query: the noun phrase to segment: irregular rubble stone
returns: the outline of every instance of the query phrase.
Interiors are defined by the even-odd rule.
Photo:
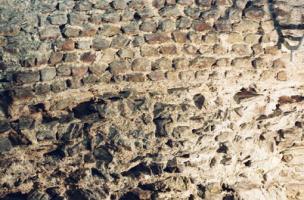
[[[205,199],[304,199],[303,184],[303,101],[303,49],[299,42],[303,34],[303,1],[179,0],[48,0],[40,1],[2,0],[0,7],[0,199],[33,200],[87,200],[180,199],[184,200]]]

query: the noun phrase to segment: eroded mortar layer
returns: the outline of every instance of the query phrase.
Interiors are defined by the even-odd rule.
[[[303,33],[303,1],[240,0],[79,0],[0,0],[0,90],[0,199],[29,200],[80,200],[119,199],[123,200],[212,199],[269,200],[304,199],[304,188],[303,103],[304,52],[302,47],[292,53],[283,44],[282,39],[296,39],[290,44],[295,45]]]

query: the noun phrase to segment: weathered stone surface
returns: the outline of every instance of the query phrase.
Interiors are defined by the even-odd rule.
[[[51,24],[55,25],[59,25],[66,24],[68,19],[66,14],[55,14],[53,15],[52,15],[49,17]]]
[[[110,72],[115,75],[122,73],[125,73],[128,69],[128,63],[124,61],[112,61],[114,62],[110,63],[109,68]]]
[[[38,82],[40,80],[40,76],[39,71],[30,71],[26,72],[18,72],[15,76],[15,81],[20,84],[29,83]]]
[[[0,138],[0,153],[4,153],[4,152],[8,151],[13,148],[13,147],[9,139],[7,138]]]
[[[144,58],[138,58],[134,59],[131,65],[132,70],[135,71],[149,71],[151,68],[151,64],[149,60]]]
[[[176,31],[172,33],[173,40],[176,42],[181,43],[185,43],[187,40],[187,33],[182,32],[178,31]]]
[[[102,37],[98,37],[93,40],[93,43],[92,47],[97,50],[100,50],[108,48],[110,45],[110,41],[109,41]]]
[[[42,81],[46,81],[53,80],[56,76],[56,69],[54,68],[45,68],[44,70],[43,68],[40,72],[41,79]]]
[[[60,30],[58,27],[54,26],[49,26],[51,27],[46,27],[40,30],[40,39],[42,40],[51,39],[55,39],[59,37],[61,35]]]
[[[88,63],[92,63],[94,62],[96,58],[96,54],[91,52],[85,52],[87,53],[83,53],[80,58],[81,60],[82,61]]]
[[[145,39],[148,44],[157,44],[166,42],[170,40],[170,38],[167,34],[163,33],[155,33],[153,34],[149,34],[145,35]]]
[[[303,182],[303,95],[303,47],[296,49],[303,34],[303,1],[179,0],[49,0],[39,1],[1,0],[0,8],[0,199],[50,200],[93,199],[129,200],[138,199],[180,199],[184,200],[205,199],[272,199],[304,199]]]

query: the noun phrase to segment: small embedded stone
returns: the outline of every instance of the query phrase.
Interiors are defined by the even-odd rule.
[[[96,54],[91,52],[85,52],[87,53],[83,53],[80,58],[81,60],[82,61],[88,63],[93,63],[96,59]]]
[[[249,19],[258,21],[262,19],[263,18],[265,13],[263,9],[255,6],[253,6],[245,10],[245,16]]]
[[[203,21],[195,21],[192,23],[192,27],[195,31],[204,32],[202,31],[207,31],[211,30],[212,27],[210,25]]]
[[[80,35],[80,31],[82,31],[77,27],[69,26],[65,26],[63,30],[63,34],[67,37],[78,37]]]
[[[113,12],[109,12],[102,15],[102,20],[105,22],[116,23],[120,21],[120,15],[117,13]]]
[[[128,68],[128,65],[126,61],[114,61],[109,64],[109,69],[112,74],[115,75],[121,74],[127,72]]]
[[[131,23],[127,25],[122,27],[123,32],[126,34],[128,34],[133,35],[138,33],[139,27],[137,23]]]
[[[149,34],[145,35],[145,39],[148,44],[158,44],[166,42],[170,40],[170,38],[167,34],[163,33],[152,33],[154,34]]]
[[[279,73],[278,71],[276,78],[278,79],[276,80],[283,81],[287,81],[288,77],[287,79],[287,73],[284,71],[280,71]]]
[[[118,34],[122,32],[121,31],[119,27],[111,25],[106,24],[101,28],[100,32],[103,36],[107,36],[110,37]]]
[[[198,109],[202,109],[203,105],[204,107],[205,97],[201,94],[197,94],[193,96],[193,100],[195,104],[195,105]]]
[[[142,31],[147,32],[155,32],[157,29],[157,23],[154,21],[150,20],[146,20],[140,25],[139,29]]]
[[[133,61],[131,65],[132,70],[135,71],[147,71],[151,70],[151,64],[149,60],[144,58],[137,58],[134,60]]]
[[[52,15],[49,17],[51,24],[55,25],[59,25],[66,24],[68,19],[67,16],[68,15],[62,14],[55,14],[53,15]]]
[[[3,133],[9,130],[11,129],[9,128],[11,128],[9,123],[7,123],[9,122],[5,120],[1,120],[0,123],[0,133]]]
[[[162,8],[159,12],[159,14],[163,17],[176,17],[181,15],[181,13],[177,6],[166,6]]]
[[[52,52],[50,57],[49,60],[49,64],[51,65],[55,65],[61,62],[63,58],[63,54],[60,52]]]
[[[179,17],[181,18],[177,19],[176,23],[176,27],[179,29],[186,29],[190,27],[191,25],[191,20],[187,17]]]
[[[148,78],[153,81],[160,81],[165,79],[165,75],[164,72],[160,71],[152,71],[152,72],[148,74]]]
[[[15,81],[18,83],[24,84],[29,83],[38,82],[40,79],[40,75],[39,71],[29,71],[27,72],[20,72],[15,75]]]
[[[40,37],[41,40],[54,39],[58,38],[61,34],[61,33],[58,27],[50,26],[52,27],[46,27],[42,29],[39,31]]]
[[[84,24],[88,19],[88,16],[86,14],[79,12],[73,12],[68,15],[69,23],[74,26],[74,25],[77,26]]]
[[[57,76],[70,76],[71,74],[71,67],[66,65],[61,65],[56,68]]]
[[[177,0],[177,3],[183,5],[188,5],[189,6],[193,4],[194,0]]]
[[[183,58],[177,58],[173,60],[173,67],[176,69],[185,69],[189,67],[189,61],[187,59]]]
[[[175,21],[174,21],[170,19],[166,19],[166,20],[161,21],[159,25],[158,29],[163,32],[171,32],[175,30],[176,26]]]
[[[185,43],[187,40],[187,33],[185,33],[180,31],[176,31],[172,33],[173,40],[178,43]]]
[[[53,80],[56,76],[56,69],[54,68],[44,68],[46,69],[42,69],[40,72],[41,78],[42,81],[46,81]]]
[[[120,10],[124,10],[127,6],[126,1],[124,0],[114,0],[113,2],[112,0],[112,5],[114,9]]]
[[[64,62],[75,62],[73,61],[78,60],[78,56],[76,52],[71,52],[73,53],[68,53],[64,54],[64,59],[63,57]]]
[[[195,58],[190,62],[190,66],[196,68],[208,68],[212,66],[214,64],[215,64],[216,61],[217,60],[211,57],[197,57]]]
[[[75,49],[75,42],[73,40],[69,39],[68,39],[64,41],[63,42],[61,48],[62,51],[70,51]]]
[[[140,73],[136,73],[132,74],[128,74],[126,75],[125,76],[126,81],[135,82],[144,82],[146,78],[144,74]]]
[[[157,49],[153,47],[149,46],[142,46],[140,50],[140,52],[141,56],[145,57],[146,56],[151,57],[160,55],[159,54],[159,53]]]
[[[166,46],[161,46],[159,49],[159,51],[161,54],[172,55],[177,53],[177,49],[175,45],[168,45]]]
[[[0,47],[6,46],[7,44],[7,39],[5,37],[1,36],[0,37]]]
[[[12,149],[13,147],[13,146],[10,140],[6,137],[2,138],[0,138],[0,153],[3,153],[8,151]]]
[[[33,88],[29,86],[25,87],[16,88],[12,91],[12,95],[14,98],[21,99],[25,99],[34,97],[33,90]]]
[[[126,36],[120,35],[116,37],[112,40],[111,45],[111,47],[116,48],[122,48],[128,45],[130,41]]]
[[[152,70],[167,70],[172,68],[172,61],[170,59],[163,57],[159,59],[158,59],[154,62],[152,64]]]
[[[38,95],[43,95],[49,93],[51,90],[50,85],[46,84],[36,84],[34,90],[35,88],[35,94]]]
[[[134,53],[131,49],[127,48],[129,49],[120,49],[117,53],[119,57],[123,59],[132,58],[134,57]]]
[[[90,49],[92,43],[90,42],[92,41],[78,41],[76,44],[76,48],[79,49]]]
[[[110,42],[102,37],[97,37],[93,40],[93,44],[92,47],[97,50],[100,50],[108,48],[110,46]]]
[[[51,84],[51,90],[56,93],[61,92],[67,89],[66,84],[66,82],[62,80],[63,81],[55,81],[55,82]]]
[[[87,73],[88,69],[87,67],[72,67],[72,76],[77,77],[82,77]]]

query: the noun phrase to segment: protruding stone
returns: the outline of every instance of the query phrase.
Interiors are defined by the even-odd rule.
[[[40,75],[39,71],[29,71],[27,72],[20,72],[15,75],[15,79],[17,83],[25,84],[28,83],[38,82],[40,79]]]
[[[135,71],[147,71],[151,70],[151,64],[149,60],[144,58],[137,58],[134,60],[133,61],[131,65],[132,70]]]
[[[135,82],[144,82],[146,79],[145,75],[141,73],[135,73],[133,74],[127,74],[125,77],[126,81]]]
[[[278,79],[276,80],[283,81],[287,81],[288,77],[287,79],[287,73],[284,71],[280,71],[279,73],[278,71],[276,78]]]
[[[80,58],[81,60],[82,61],[88,63],[92,63],[94,62],[96,58],[96,54],[91,52],[85,52],[87,53],[83,53]]]
[[[145,39],[148,44],[158,44],[166,42],[170,40],[170,38],[167,34],[163,33],[153,33],[155,34],[151,34],[145,35]]]
[[[93,43],[92,47],[97,50],[102,50],[108,48],[110,45],[110,41],[108,41],[108,40],[104,38],[99,36],[100,37],[96,37],[93,41]]]
[[[187,40],[187,33],[185,33],[180,31],[176,31],[172,33],[173,40],[178,43],[185,43]]]
[[[52,80],[56,77],[56,69],[54,68],[45,68],[40,71],[41,76],[41,80],[43,81],[47,81]]]
[[[158,59],[153,63],[152,64],[152,70],[167,70],[172,68],[172,61],[170,59],[163,57],[159,59]]]

